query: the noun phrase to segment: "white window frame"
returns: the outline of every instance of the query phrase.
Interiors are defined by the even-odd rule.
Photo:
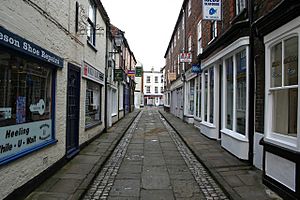
[[[192,5],[191,7],[192,0],[189,0],[188,5],[188,16],[190,16],[192,11]]]
[[[197,34],[198,34],[197,39],[197,48],[198,56],[200,53],[201,55],[203,51],[202,44],[202,20],[200,20],[197,26],[197,31],[198,29]]]
[[[217,26],[218,28],[217,23],[217,21],[213,21],[212,24],[212,26],[213,30],[212,28],[213,32],[212,39],[210,40],[208,44],[209,44],[214,40],[216,39],[218,35],[218,31]]]
[[[155,83],[158,83],[158,76],[155,76]]]
[[[151,83],[151,76],[147,76],[146,79],[146,83]]]
[[[249,101],[249,48],[248,46],[244,46],[237,49],[223,57],[223,64],[222,77],[223,75],[222,82],[223,80],[222,87],[222,105],[221,128],[222,126],[221,132],[222,132],[244,141],[248,141],[248,123]],[[236,57],[237,56],[235,55],[245,50],[246,52],[246,109],[245,130],[245,135],[240,133],[236,132],[236,104],[237,96],[236,98],[237,93],[236,89],[237,85],[237,68]],[[227,83],[226,80],[226,60],[230,58],[231,56],[233,60],[233,86],[234,90],[233,95],[233,119],[232,130],[226,128],[226,111],[225,109],[227,105],[226,90]]]
[[[201,121],[202,117],[201,118],[202,106],[202,92],[201,94],[202,88],[202,74],[199,74],[195,79],[195,103],[194,107],[195,109],[194,114],[194,118],[199,119],[197,120]],[[196,95],[198,95],[198,115],[196,115]],[[198,86],[198,93],[196,90],[196,83]]]
[[[124,86],[125,88],[124,84],[120,84],[119,87],[119,110],[123,110],[124,108],[123,109],[123,104],[124,100],[123,102],[124,94]]]
[[[213,65],[210,66],[203,70],[202,77],[202,90],[201,88],[202,95],[201,102],[202,100],[201,115],[202,122],[211,126],[215,126],[216,119],[215,112],[215,105],[213,105],[213,122],[211,123],[209,118],[210,114],[210,104],[213,103],[213,104],[215,103],[216,95],[216,78],[217,80],[216,67]],[[210,102],[210,69],[213,68],[214,72],[214,102]],[[203,98],[205,97],[205,75],[206,71],[208,75],[208,82],[207,80],[208,86],[207,95],[207,99]],[[205,100],[207,100],[207,118],[204,117],[205,113]]]
[[[111,115],[113,116],[117,115],[118,109],[117,102],[118,100],[117,95],[117,90],[113,88],[112,91],[112,111]]]
[[[155,89],[154,93],[157,94],[158,94],[158,88],[159,87],[155,86]]]
[[[238,15],[242,10],[246,8],[246,0],[236,0],[236,15]]]
[[[300,72],[299,68],[300,64],[299,54],[300,50],[300,22],[299,24],[300,17],[298,17],[293,20],[270,33],[264,37],[265,49],[265,61],[266,65],[265,72],[266,83],[265,92],[265,140],[292,150],[300,151],[300,114],[300,89],[299,85],[300,77]],[[271,79],[270,75],[271,65],[270,61],[271,55],[271,48],[275,45],[281,41],[287,39],[293,36],[298,36],[298,85],[296,88],[298,87],[298,105],[297,128],[297,136],[295,137],[290,136],[276,133],[272,132],[272,114],[273,116],[272,110],[273,106],[272,97],[272,90],[277,90],[271,87]],[[283,86],[283,88],[295,88],[295,86]]]
[[[146,93],[151,93],[151,86],[146,86]],[[149,90],[148,91],[148,89],[149,89]]]
[[[191,34],[188,38],[188,52],[191,52],[192,50],[192,36]]]

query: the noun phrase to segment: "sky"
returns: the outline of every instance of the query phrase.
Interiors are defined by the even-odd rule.
[[[112,24],[125,32],[125,36],[127,40],[131,50],[134,54],[136,59],[143,64],[145,70],[150,70],[153,66],[156,70],[160,70],[165,64],[164,56],[171,38],[183,1],[184,0],[101,0],[102,3],[110,19],[111,24]]]

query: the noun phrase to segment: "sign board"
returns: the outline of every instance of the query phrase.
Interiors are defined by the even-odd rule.
[[[176,80],[176,73],[170,73],[172,72],[168,73],[168,79],[171,81]]]
[[[135,76],[138,77],[142,77],[143,72],[143,68],[141,67],[136,67],[135,70]]]
[[[221,19],[221,0],[203,0],[203,7],[202,5],[203,11],[203,20],[213,20],[220,21]]]
[[[197,74],[201,73],[201,69],[199,64],[193,64],[192,67],[192,71],[191,69],[192,73],[196,73]]]
[[[104,74],[95,68],[90,65],[86,63],[84,63],[83,71],[83,75],[81,75],[85,78],[92,80],[101,84],[104,84]]]
[[[50,52],[31,42],[13,33],[12,33],[0,26],[0,44],[1,44],[8,47],[18,51],[34,57],[38,59],[49,63],[62,68],[63,66],[63,59],[60,57]]]
[[[0,127],[0,163],[4,162],[8,159],[21,153],[25,151],[28,151],[48,142],[53,140],[52,135],[52,120],[44,120],[42,121],[32,122],[3,127]]]
[[[190,53],[180,53],[179,58],[180,62],[183,62],[188,63],[192,62],[192,53],[188,52]]]
[[[129,70],[128,69],[127,74],[129,77],[134,77],[135,75],[135,70]]]
[[[114,81],[123,81],[124,79],[123,70],[121,69],[114,69]]]

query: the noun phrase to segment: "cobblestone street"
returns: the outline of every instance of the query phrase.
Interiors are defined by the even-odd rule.
[[[84,198],[85,199],[228,199],[206,170],[197,160],[176,133],[161,116],[157,110],[143,110],[133,123],[99,174],[91,185]]]

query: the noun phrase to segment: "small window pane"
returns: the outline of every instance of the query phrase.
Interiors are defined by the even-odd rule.
[[[214,70],[212,67],[210,70],[210,109],[209,122],[212,123],[213,123],[214,102]]]
[[[208,111],[207,107],[208,103],[207,100],[208,102],[208,71],[205,71],[204,74],[204,79],[205,83],[204,88],[204,121],[207,121],[207,115]]]
[[[236,83],[236,132],[243,134],[245,134],[246,113],[246,85],[247,87],[246,78],[246,51],[244,50],[236,55],[237,62]]]
[[[289,39],[284,41],[284,83],[286,86],[293,85],[298,85],[298,37],[293,37]]]
[[[282,43],[280,43],[271,48],[271,87],[281,87],[282,85]]]
[[[87,126],[99,123],[101,119],[100,113],[101,105],[101,89],[100,85],[96,83],[91,81],[87,81],[86,98],[86,104],[85,108],[86,112],[85,114],[86,118],[85,125]]]
[[[228,129],[232,130],[233,126],[233,87],[233,59],[231,56],[230,58],[226,60],[226,109],[225,107],[226,111],[225,122],[226,123],[225,127]]]
[[[298,115],[297,117],[298,105],[298,88],[295,88],[291,89],[277,90],[272,92],[273,102],[272,131],[281,134],[292,136],[297,136],[297,121]]]

